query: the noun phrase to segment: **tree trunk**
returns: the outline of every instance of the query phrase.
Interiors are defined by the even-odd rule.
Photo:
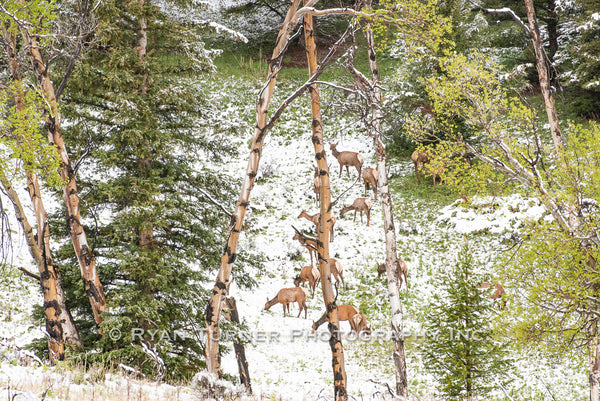
[[[329,228],[331,224],[331,198],[329,174],[323,140],[323,130],[320,109],[320,98],[318,84],[313,84],[309,88],[312,116],[312,141],[314,145],[316,161],[319,169],[320,187],[320,218],[318,228],[317,250],[323,295],[331,336],[329,341],[332,353],[332,361],[334,380],[334,392],[335,400],[347,400],[346,377],[343,348],[340,336],[338,312],[331,280],[331,273],[329,261]],[[312,15],[307,13],[304,17],[304,32],[310,77],[317,71],[317,52],[314,35],[315,29]]]
[[[30,250],[40,273],[40,283],[46,300],[45,288],[49,288],[47,292],[56,294],[56,299],[43,304],[52,308],[57,304],[57,310],[45,313],[51,316],[57,313],[62,326],[63,341],[70,345],[82,346],[81,340],[71,315],[65,304],[65,297],[60,272],[53,262],[50,245],[49,227],[46,213],[41,196],[39,182],[36,174],[27,171],[27,189],[31,199],[37,222],[37,244],[33,238],[27,241],[29,246],[38,247]],[[17,55],[17,46],[16,37],[10,34],[3,23],[2,25],[2,33],[4,40],[6,53],[9,60],[9,68],[14,82],[21,83],[21,77]],[[17,114],[25,111],[24,94],[23,89],[17,88],[15,95],[15,107]],[[17,212],[24,220],[20,220],[22,228],[27,233],[24,224],[30,226],[22,209]],[[17,194],[13,192],[11,200],[15,208],[21,208],[21,204]],[[11,186],[5,176],[3,182],[5,188]],[[46,327],[52,326],[55,324],[46,320]],[[46,277],[55,277],[54,281],[49,281]],[[49,347],[53,342],[49,340]],[[53,354],[52,348],[49,354]],[[32,230],[29,235],[33,235]]]
[[[563,148],[563,140],[556,111],[554,99],[550,87],[550,77],[549,70],[537,20],[533,4],[533,0],[525,0],[525,4],[529,23],[530,33],[535,53],[537,70],[542,94],[554,144],[556,150],[559,151]]]
[[[43,60],[35,38],[31,37],[27,31],[23,30],[22,35],[29,54],[33,69],[45,99],[49,106],[46,128],[50,142],[55,146],[61,161],[60,174],[65,183],[64,190],[64,196],[67,215],[66,219],[70,235],[78,260],[85,289],[93,311],[96,324],[100,324],[102,320],[101,314],[105,311],[106,305],[103,287],[97,274],[95,258],[87,242],[87,238],[81,222],[80,210],[79,206],[80,200],[78,195],[75,174],[63,140],[58,106],[53,85]]]
[[[42,253],[36,242],[33,230],[28,221],[18,195],[5,175],[0,170],[0,181],[14,208],[17,220],[23,229],[28,247],[31,254],[37,264],[40,275],[40,282],[42,289],[44,301],[45,321],[45,327],[48,337],[49,358],[52,362],[64,360],[65,354],[63,337],[64,335],[61,313],[63,312],[58,299],[57,290],[57,275],[53,265],[45,263],[46,259]]]
[[[248,394],[252,394],[252,391],[248,366],[248,363],[246,358],[245,351],[243,344],[238,341],[234,341],[234,350],[236,355],[236,359],[238,364],[238,369],[240,378],[240,382],[244,385],[248,393]],[[236,303],[235,298],[229,297],[225,299],[226,306],[231,310],[230,320],[235,323],[240,323],[240,321]]]
[[[395,366],[396,386],[396,392],[398,396],[408,400],[408,384],[403,335],[403,314],[402,305],[398,292],[402,284],[400,276],[396,244],[396,236],[393,215],[393,208],[387,173],[385,147],[381,138],[381,122],[383,118],[381,85],[376,55],[373,30],[367,25],[366,34],[368,49],[369,61],[372,77],[371,87],[372,91],[371,95],[373,103],[371,133],[377,154],[378,189],[380,194],[384,224],[384,230],[386,249],[386,271],[388,287],[388,295],[390,304],[393,347],[393,357]],[[372,2],[367,1],[365,6],[370,7]]]
[[[596,335],[593,340],[590,344],[589,365],[590,366],[589,371],[590,393],[590,401],[600,401],[600,344],[598,340],[598,336]]]
[[[296,13],[301,0],[293,0],[277,39],[275,47],[273,51],[266,85],[261,92],[257,105],[257,117],[256,130],[252,141],[251,150],[243,185],[234,211],[231,217],[229,235],[221,260],[221,264],[211,296],[206,309],[207,337],[205,348],[207,367],[208,371],[222,377],[219,350],[219,324],[223,300],[228,294],[231,281],[231,274],[232,266],[236,258],[236,250],[245,214],[249,203],[250,193],[253,187],[259,164],[264,139],[268,131],[266,130],[268,106],[275,87],[277,75],[281,67],[281,54],[287,45],[291,33],[298,21]]]

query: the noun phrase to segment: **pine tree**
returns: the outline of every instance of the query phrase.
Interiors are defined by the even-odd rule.
[[[435,293],[427,309],[424,326],[427,337],[421,348],[423,353],[427,369],[436,376],[439,384],[438,389],[444,396],[454,400],[471,399],[492,389],[495,382],[501,382],[510,366],[506,348],[495,339],[492,326],[492,320],[497,310],[490,299],[487,292],[478,290],[477,286],[482,282],[482,276],[474,272],[476,261],[466,244],[458,256],[454,269],[442,271],[435,281],[435,286],[439,291]]]
[[[187,3],[179,1],[170,8],[145,1],[108,0],[97,9],[98,28],[84,60],[75,69],[64,96],[69,105],[64,112],[70,121],[67,134],[79,144],[81,187],[86,194],[83,210],[94,236],[93,248],[97,257],[101,278],[107,289],[108,312],[102,325],[104,335],[100,340],[85,328],[90,309],[80,303],[70,305],[78,314],[88,348],[102,349],[97,358],[116,361],[140,368],[144,373],[173,378],[188,377],[204,365],[200,334],[196,330],[204,319],[204,302],[209,297],[201,285],[217,265],[221,251],[220,239],[227,219],[218,204],[225,204],[231,189],[228,180],[212,164],[233,153],[229,144],[210,134],[218,131],[217,123],[209,120],[210,107],[202,88],[197,84],[200,74],[212,68],[210,55],[200,40],[201,29],[176,12]],[[72,293],[83,291],[70,272],[64,281]],[[61,254],[64,259],[73,256],[65,247]],[[198,14],[199,10],[186,9],[188,15]],[[72,295],[70,302],[80,298]]]

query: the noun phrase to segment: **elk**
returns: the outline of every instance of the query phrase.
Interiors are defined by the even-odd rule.
[[[311,266],[314,266],[313,259],[313,252],[318,262],[317,253],[317,239],[313,237],[310,237],[304,234],[302,234],[294,228],[296,231],[295,235],[293,236],[293,240],[298,240],[302,246],[304,246],[309,252],[311,260]]]
[[[320,189],[321,187],[319,175],[319,170],[318,166],[313,165],[314,171],[315,169],[314,178],[314,190],[317,202],[320,200]]]
[[[334,277],[336,281],[336,283],[342,282],[342,285],[345,289],[345,285],[343,277],[343,267],[342,265],[337,259],[333,258],[329,258],[330,267],[331,273]]]
[[[425,165],[425,164],[430,162],[430,158],[425,148],[419,148],[413,152],[411,156],[411,158],[413,162],[415,170],[415,174],[417,183],[419,183],[419,179],[418,172],[420,167]],[[435,175],[434,177],[434,184],[435,182]]]
[[[307,317],[307,312],[306,299],[307,295],[305,289],[298,287],[293,287],[291,288],[284,288],[280,289],[276,296],[270,301],[267,296],[267,301],[264,307],[264,310],[267,310],[274,305],[278,303],[281,303],[283,307],[284,317],[286,316],[286,308],[289,315],[289,304],[294,302],[298,303],[300,309],[298,317],[300,317],[303,308],[305,312],[305,320]]]
[[[355,211],[354,216],[354,222],[356,218],[356,212],[359,211],[361,218],[361,224],[363,221],[363,212],[366,212],[367,220],[367,226],[369,226],[370,218],[370,211],[372,206],[372,202],[366,198],[356,198],[351,206],[344,207],[339,215],[342,216],[349,211],[353,210]]]
[[[320,276],[319,272],[315,267],[311,266],[306,266],[301,269],[300,275],[294,278],[294,283],[297,288],[302,284],[303,286],[305,282],[308,282],[310,287],[312,291],[312,297],[314,298],[316,284],[320,281]]]
[[[397,266],[396,267],[396,273],[399,280],[399,287],[401,287],[404,280],[408,289],[407,275],[408,267],[405,261],[399,258],[396,261]],[[378,265],[377,269],[378,277],[386,273],[386,267],[385,263]]]
[[[503,297],[506,293],[504,289],[500,284],[496,283],[494,284],[486,282],[481,282],[483,283],[479,284],[476,288],[480,290],[484,290],[490,288],[493,284],[494,290],[494,292],[488,297],[494,300],[496,300],[501,299],[502,301],[499,309],[503,309],[506,305],[506,300],[501,298],[503,298]]]
[[[358,179],[360,182],[362,167],[364,161],[363,157],[359,153],[350,151],[345,151],[339,152],[336,147],[338,143],[330,143],[330,148],[334,157],[337,159],[340,166],[340,172],[339,177],[341,177],[342,172],[345,165],[347,172],[349,178],[349,166],[354,166],[358,172]]]
[[[320,217],[320,213],[317,213],[313,215],[310,215],[303,209],[298,217],[299,218],[305,218],[313,223],[317,228],[319,227]],[[334,238],[334,226],[336,222],[336,220],[335,216],[331,215],[330,226],[330,237],[329,242],[333,242]]]
[[[377,200],[377,195],[378,175],[376,169],[368,167],[370,168],[365,168],[362,172],[362,176],[365,187],[365,194],[366,196],[369,189],[369,186],[371,186],[373,190],[374,194],[374,199]]]
[[[340,305],[337,307],[338,311],[338,321],[346,321],[350,322],[351,330],[360,333],[360,331],[365,331],[369,334],[371,333],[371,329],[366,325],[366,317],[360,313],[354,306],[350,305]],[[315,322],[313,322],[312,329],[315,332],[321,325],[327,321],[327,314],[326,312]],[[362,317],[354,318],[358,315],[362,315]]]
[[[363,313],[358,313],[353,316],[352,317],[349,322],[351,326],[351,329],[358,334],[359,334],[364,331],[367,335],[371,335],[372,333],[371,327],[368,326],[366,317]]]

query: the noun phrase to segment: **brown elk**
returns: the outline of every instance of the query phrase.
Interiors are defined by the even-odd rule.
[[[340,305],[337,307],[338,313],[338,321],[349,321],[352,331],[359,333],[361,331],[365,331],[369,334],[371,333],[371,329],[367,326],[366,321],[366,317],[360,313],[354,306],[350,305]],[[315,322],[313,322],[312,329],[315,332],[321,325],[327,321],[327,314],[326,312]],[[354,318],[358,315],[362,315],[362,317]]]
[[[283,307],[284,317],[286,316],[286,308],[289,315],[289,304],[294,302],[298,303],[300,309],[298,317],[300,317],[303,308],[305,312],[305,320],[307,317],[307,312],[306,299],[307,295],[305,289],[298,287],[293,287],[291,288],[284,288],[279,291],[275,297],[270,301],[267,296],[267,301],[264,307],[264,310],[267,310],[274,305],[278,303],[281,303]]]
[[[313,259],[313,252],[318,262],[317,253],[317,239],[303,234],[296,230],[294,237],[293,235],[293,240],[298,240],[302,246],[304,246],[309,252],[311,260],[311,266],[314,266]]]
[[[320,281],[320,276],[319,272],[315,267],[311,266],[306,266],[301,269],[300,275],[294,278],[294,283],[297,288],[302,284],[303,286],[305,282],[308,282],[310,287],[312,291],[312,297],[314,298],[316,284]]]
[[[298,218],[305,218],[313,223],[317,228],[319,227],[320,217],[320,213],[317,213],[313,215],[309,215],[306,211],[307,210],[302,210]],[[330,226],[330,237],[329,242],[333,242],[334,238],[334,226],[336,222],[336,220],[335,216],[331,215]]]
[[[401,289],[403,279],[408,289],[407,274],[408,270],[408,266],[404,260],[398,258],[397,261],[396,271],[399,282],[399,286]],[[378,265],[377,269],[378,273],[378,277],[386,273],[386,267],[385,263]]]
[[[366,198],[356,198],[351,206],[344,207],[339,215],[342,216],[349,211],[353,210],[355,211],[354,216],[354,222],[356,219],[356,212],[359,210],[362,224],[363,220],[363,212],[366,212],[367,220],[367,226],[369,226],[370,218],[370,211],[372,206],[372,202]]]
[[[500,299],[501,301],[500,308],[503,309],[506,305],[506,300],[504,299],[503,298],[506,293],[504,289],[500,284],[496,283],[494,284],[486,282],[483,282],[476,287],[476,288],[480,290],[484,290],[490,288],[492,285],[495,291],[491,294],[490,294],[489,298],[496,300]]]
[[[345,165],[347,172],[349,178],[349,166],[354,166],[358,172],[358,179],[360,182],[362,167],[364,160],[361,154],[356,152],[349,151],[345,151],[339,152],[336,147],[338,143],[330,143],[330,148],[334,157],[337,159],[340,166],[340,172],[339,177],[341,177],[342,172]]]
[[[373,168],[365,168],[362,172],[362,176],[365,187],[365,195],[367,195],[367,191],[369,190],[369,186],[371,186],[373,190],[374,194],[374,199],[377,200],[377,193],[378,177],[377,170]]]
[[[332,275],[333,275],[337,283],[341,282],[343,287],[345,288],[345,284],[343,276],[343,266],[337,259],[329,257],[330,269]]]
[[[351,318],[349,322],[352,330],[358,334],[364,331],[366,335],[371,335],[372,333],[371,327],[368,326],[367,320],[365,315],[361,313],[357,313]]]
[[[428,154],[426,149],[422,148],[419,148],[413,152],[411,156],[414,165],[416,180],[418,184],[419,182],[419,177],[418,172],[420,167],[425,165],[425,164],[430,162],[430,158]]]

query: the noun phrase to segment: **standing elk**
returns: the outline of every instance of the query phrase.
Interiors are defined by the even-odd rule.
[[[302,284],[303,286],[305,282],[308,282],[310,287],[312,291],[312,298],[314,298],[316,284],[320,281],[320,276],[319,272],[315,267],[311,266],[306,266],[301,269],[300,275],[294,278],[294,283],[297,288]]]
[[[342,216],[349,211],[353,210],[355,211],[354,216],[354,222],[356,218],[356,212],[359,210],[362,224],[363,220],[363,212],[366,212],[367,220],[367,226],[369,226],[370,218],[370,211],[372,206],[372,202],[366,198],[358,198],[354,200],[352,205],[343,208],[340,214]]]
[[[373,190],[374,194],[374,199],[377,200],[377,193],[378,177],[377,170],[373,168],[365,168],[362,172],[362,176],[365,187],[365,194],[366,196],[369,189],[369,186],[371,186]]]
[[[430,158],[425,148],[419,148],[413,152],[411,156],[414,165],[416,180],[419,184],[419,177],[418,172],[421,166],[424,166],[425,164],[430,162]]]
[[[500,305],[500,309],[504,309],[507,303],[505,299],[503,299],[503,298],[506,293],[504,289],[500,284],[496,283],[494,284],[486,282],[483,282],[476,287],[476,288],[480,290],[484,290],[490,288],[492,285],[494,288],[494,292],[488,297],[494,300],[496,300],[500,299],[501,301]]]
[[[317,213],[313,215],[309,215],[306,211],[307,210],[302,210],[298,218],[305,218],[313,223],[317,228],[319,227],[320,217],[320,213]],[[331,215],[330,226],[330,237],[329,242],[333,242],[334,240],[334,226],[336,222],[336,220],[335,216]]]
[[[270,301],[267,296],[267,301],[264,307],[264,310],[267,310],[274,305],[278,303],[281,303],[283,307],[284,317],[286,316],[286,308],[289,315],[289,304],[294,302],[298,303],[300,309],[298,317],[300,317],[302,310],[306,311],[305,312],[305,320],[307,317],[307,312],[306,299],[307,295],[305,289],[298,287],[294,287],[290,288],[284,288],[280,290],[275,297]]]
[[[333,275],[337,283],[341,282],[343,287],[345,288],[345,284],[343,276],[343,266],[337,259],[329,257],[330,269],[332,275]]]
[[[350,324],[351,330],[359,333],[362,331],[364,331],[371,335],[371,329],[367,325],[365,316],[359,313],[359,311],[354,306],[350,305],[340,305],[337,307],[338,313],[338,321],[348,321]],[[312,329],[315,332],[321,325],[327,321],[327,314],[326,312],[315,322],[313,322]]]
[[[408,267],[405,261],[399,258],[397,260],[396,272],[399,282],[399,288],[401,288],[403,279],[408,289],[407,275]],[[378,265],[377,269],[378,273],[378,277],[386,273],[386,267],[385,263]]]
[[[361,154],[356,152],[349,151],[345,151],[339,152],[336,147],[338,143],[330,143],[330,148],[334,157],[337,159],[340,166],[340,172],[339,177],[341,177],[342,172],[345,165],[347,172],[349,178],[349,166],[354,166],[358,172],[358,179],[360,182],[362,167],[364,160]]]

